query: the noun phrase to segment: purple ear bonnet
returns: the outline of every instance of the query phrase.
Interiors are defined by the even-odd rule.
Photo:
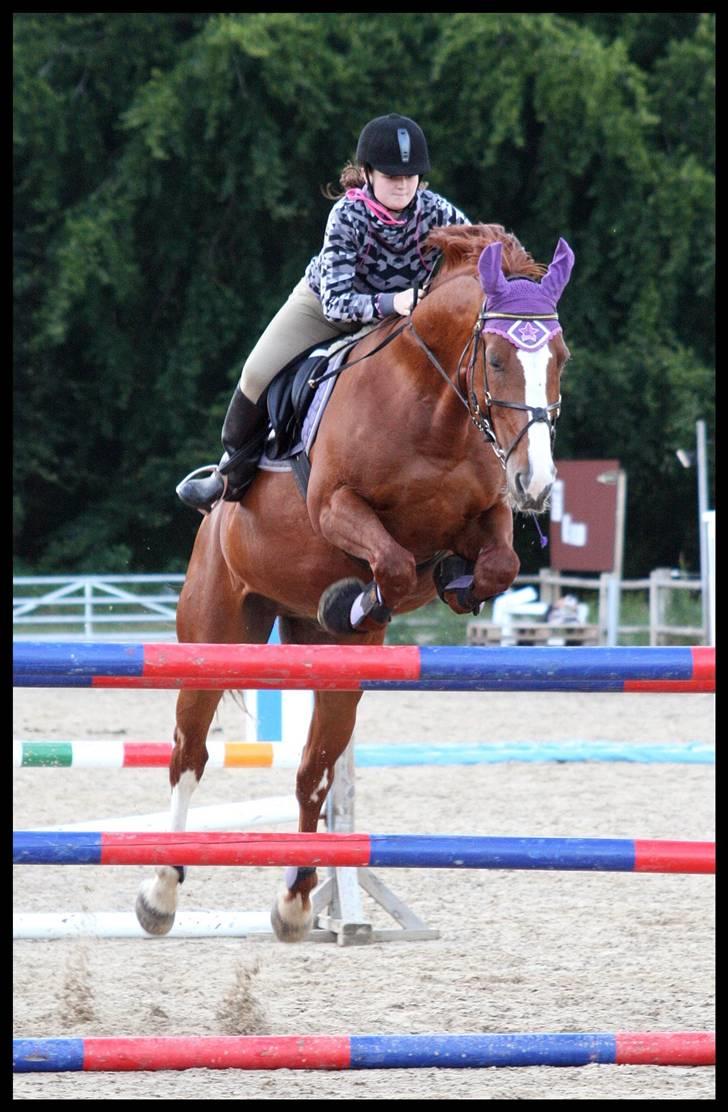
[[[502,270],[502,244],[496,241],[482,251],[478,264],[479,277],[486,296],[486,320],[482,331],[500,334],[515,346],[528,351],[538,350],[561,329],[557,319],[532,319],[545,315],[555,314],[559,299],[568,282],[574,262],[574,255],[566,240],[560,238],[553,257],[546,273],[539,283],[522,278],[506,279]]]

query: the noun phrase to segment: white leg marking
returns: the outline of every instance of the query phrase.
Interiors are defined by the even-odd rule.
[[[157,911],[167,914],[173,914],[177,905],[179,875],[175,867],[167,865],[155,866],[155,876],[142,882],[142,887],[147,903]],[[185,829],[190,800],[192,795],[199,783],[194,771],[188,770],[182,774],[176,786],[172,789],[170,807],[170,831],[181,831]]]
[[[185,831],[189,806],[192,795],[197,787],[199,782],[195,774],[191,769],[183,772],[177,784],[172,790],[170,808],[170,831]]]
[[[321,791],[325,791],[329,782],[329,770],[325,769],[322,777],[317,787],[311,795],[309,800],[314,803],[318,802]]]

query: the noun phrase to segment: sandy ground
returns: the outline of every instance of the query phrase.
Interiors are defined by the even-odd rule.
[[[714,880],[704,876],[389,869],[378,875],[442,936],[434,941],[377,943],[353,948],[311,942],[292,946],[257,939],[15,941],[14,1027],[16,1036],[443,1033],[582,1031],[708,1030],[714,1028]],[[360,769],[357,773],[356,829],[378,833],[709,839],[714,837],[714,771],[711,766],[580,763],[507,764],[448,768]],[[241,1071],[27,1074],[14,1077],[14,1099],[584,1099],[715,1099],[714,1070],[707,1068],[592,1066],[576,1068],[330,1072]],[[370,693],[361,700],[356,738],[361,742],[592,739],[648,741],[714,740],[712,695],[437,693]],[[161,810],[168,800],[165,770],[26,769],[15,771],[15,828]],[[172,735],[175,694],[163,691],[16,690],[15,736],[166,738]],[[16,911],[131,910],[146,867],[16,867]],[[182,891],[183,908],[268,909],[280,880],[279,869],[192,868]],[[294,772],[213,770],[207,772],[192,806],[292,792]],[[225,737],[242,736],[241,710],[226,696],[214,727]],[[366,896],[364,905],[376,927],[394,925]]]

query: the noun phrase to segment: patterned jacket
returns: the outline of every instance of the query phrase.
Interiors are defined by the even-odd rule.
[[[455,224],[470,224],[466,216],[443,197],[429,190],[418,190],[416,197],[400,217],[405,223],[387,224],[369,209],[363,201],[345,196],[335,203],[328,218],[322,249],[309,263],[304,275],[308,284],[321,301],[324,315],[330,320],[367,322],[393,314],[394,293],[423,283],[431,271],[437,252],[423,252],[422,245],[428,233],[436,227]]]

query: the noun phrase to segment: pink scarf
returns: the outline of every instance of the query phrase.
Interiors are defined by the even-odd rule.
[[[384,223],[388,225],[405,225],[407,220],[398,220],[393,217],[385,207],[375,200],[367,195],[362,189],[356,188],[352,188],[347,190],[345,195],[347,200],[361,200],[370,211],[375,215]]]

